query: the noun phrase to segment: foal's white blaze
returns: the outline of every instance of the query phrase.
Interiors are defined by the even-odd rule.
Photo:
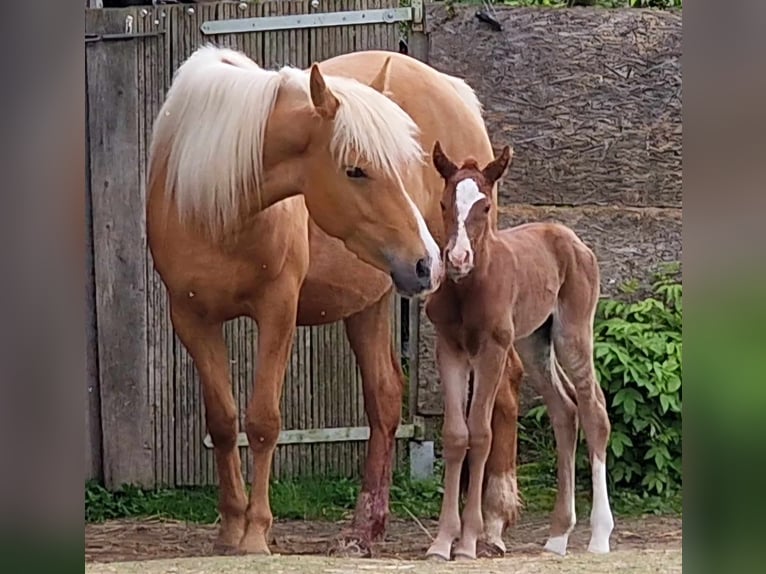
[[[407,193],[403,191],[408,203],[411,208],[416,220],[420,237],[426,248],[430,262],[430,270],[431,288],[428,292],[434,291],[439,287],[443,273],[441,257],[439,248],[427,226],[422,215],[415,204]]]
[[[454,244],[448,255],[451,264],[457,269],[464,272],[469,271],[473,263],[473,250],[465,226],[465,222],[474,204],[478,201],[485,197],[480,191],[476,182],[471,178],[466,178],[457,183],[456,189],[457,233]]]
[[[598,457],[594,457],[592,463],[593,506],[590,519],[591,523],[591,539],[588,548],[588,552],[599,553],[608,553],[610,549],[609,540],[614,524],[607,493],[606,466]]]

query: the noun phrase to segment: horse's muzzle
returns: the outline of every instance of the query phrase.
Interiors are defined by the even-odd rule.
[[[392,262],[390,275],[399,294],[404,297],[413,297],[428,294],[437,288],[439,282],[438,278],[441,271],[441,262],[428,257],[424,257],[413,263],[406,263],[396,261]],[[439,266],[438,270],[433,266]]]

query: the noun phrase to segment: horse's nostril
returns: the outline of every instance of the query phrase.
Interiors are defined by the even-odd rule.
[[[416,268],[415,268],[417,279],[425,279],[430,278],[430,268],[428,260],[425,258],[421,258],[416,264]]]

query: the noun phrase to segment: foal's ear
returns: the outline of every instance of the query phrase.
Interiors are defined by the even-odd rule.
[[[380,70],[370,84],[370,87],[381,93],[386,94],[389,90],[389,76],[390,72],[391,56],[388,56]]]
[[[449,159],[443,151],[439,140],[436,140],[432,152],[432,160],[435,167],[444,180],[448,180],[458,171],[458,167]]]
[[[339,101],[329,89],[326,84],[317,64],[315,63],[311,66],[310,75],[310,96],[315,109],[321,117],[331,120],[335,117],[339,104]]]
[[[486,166],[482,171],[484,177],[488,183],[493,184],[503,176],[509,164],[513,154],[510,146],[506,145],[499,156]]]

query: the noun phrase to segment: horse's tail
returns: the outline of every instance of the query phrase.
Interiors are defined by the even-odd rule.
[[[165,101],[155,119],[149,156],[149,189],[162,188],[167,199],[172,198],[181,220],[193,218],[211,231],[224,228],[239,217],[244,203],[258,194],[262,168],[261,164],[265,127],[275,104],[281,79],[277,72],[264,70],[242,53],[228,49],[205,46],[193,53],[177,70]]]

